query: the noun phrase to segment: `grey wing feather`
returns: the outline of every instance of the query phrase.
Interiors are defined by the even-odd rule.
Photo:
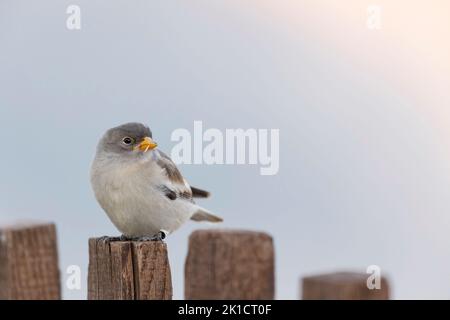
[[[161,157],[158,159],[158,163],[166,172],[169,179],[172,183],[179,190],[173,190],[165,186],[161,186],[162,190],[166,190],[164,192],[169,199],[174,200],[177,198],[184,198],[189,201],[194,202],[192,198],[193,196],[202,197],[209,197],[209,192],[201,189],[189,186],[189,185],[182,176],[178,169],[171,159],[167,155],[160,151],[159,152]],[[191,220],[196,221],[222,222],[224,220],[218,216],[203,208],[199,207],[197,211],[192,215]]]
[[[158,165],[165,169],[168,177],[173,183],[178,183],[184,185],[185,181],[182,175],[173,161],[164,152],[160,151],[159,152],[160,156],[161,155],[157,161]]]
[[[188,192],[185,192],[181,190],[173,190],[168,187],[169,186],[163,185],[159,185],[158,188],[167,198],[171,200],[175,200],[178,198],[182,198],[191,202],[194,203],[193,199],[192,198],[192,194]]]
[[[166,196],[170,199],[175,201],[173,194],[174,192],[177,198],[183,198],[192,202],[195,201],[192,199],[194,192],[189,185],[175,164],[170,157],[160,150],[159,152],[160,157],[157,161],[158,165],[166,171],[167,176],[172,183],[176,188],[176,190],[173,190],[167,186],[161,186],[163,190],[166,189]],[[201,193],[206,193],[206,191],[199,189],[194,188],[197,192],[197,190]],[[171,192],[167,192],[168,189]]]

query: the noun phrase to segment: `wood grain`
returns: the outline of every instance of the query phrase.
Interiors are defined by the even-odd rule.
[[[167,247],[165,243],[158,241],[147,241],[143,242],[131,241],[112,241],[111,238],[89,238],[88,300],[167,300],[172,298],[172,288],[170,268],[167,252]]]
[[[16,225],[0,228],[0,299],[23,300],[55,300],[61,298],[60,279],[58,264],[56,229],[55,224],[38,224]]]
[[[193,232],[189,239],[189,250],[185,265],[185,299],[274,299],[274,251],[272,237],[265,233],[248,231],[232,230],[215,230],[201,230]]]
[[[387,280],[382,277],[381,280],[381,289],[367,289],[367,280],[370,274],[349,272],[339,272],[334,273],[305,277],[302,280],[302,298],[306,300],[385,300],[389,299],[389,286]]]

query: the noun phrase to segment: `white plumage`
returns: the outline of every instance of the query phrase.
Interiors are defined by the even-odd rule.
[[[191,218],[198,221],[203,220],[218,222],[223,220],[194,203],[190,186],[181,176],[172,161],[165,155],[156,149],[140,151],[132,150],[122,150],[115,148],[109,148],[107,138],[112,134],[108,132],[100,142],[91,169],[91,183],[97,200],[118,230],[128,237],[137,237],[152,236],[161,231],[170,234]],[[168,197],[165,190],[176,195],[176,199]],[[173,179],[172,173],[178,174],[181,179]],[[177,170],[174,172],[167,172],[170,170]]]

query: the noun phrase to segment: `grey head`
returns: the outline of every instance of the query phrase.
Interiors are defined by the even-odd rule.
[[[157,144],[152,139],[152,132],[148,127],[140,123],[136,123],[128,123],[109,129],[103,136],[98,145],[97,152],[104,152],[122,155],[135,155],[144,153],[157,147]]]

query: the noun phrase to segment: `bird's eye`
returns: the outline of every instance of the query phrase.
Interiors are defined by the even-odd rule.
[[[134,139],[129,137],[125,137],[122,139],[122,143],[126,145],[132,145],[130,144],[134,143]]]

